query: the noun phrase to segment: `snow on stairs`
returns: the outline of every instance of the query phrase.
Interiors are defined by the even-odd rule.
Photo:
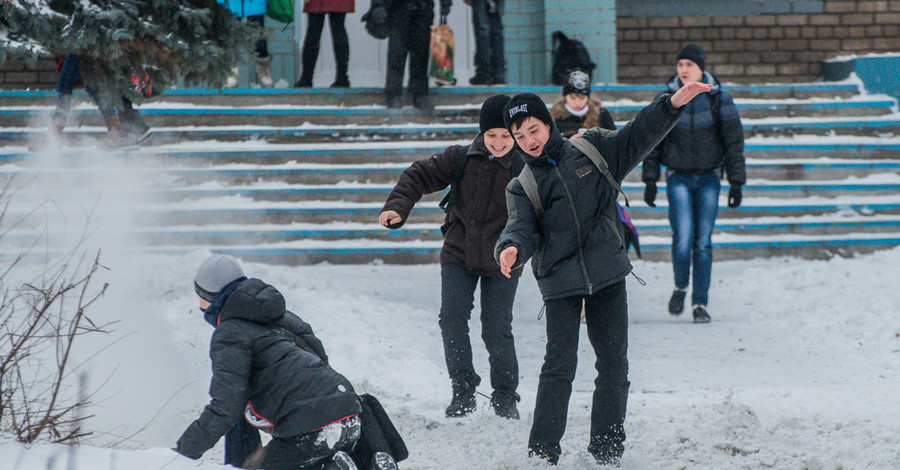
[[[549,101],[559,96],[556,87],[531,88],[464,88],[435,90],[438,109],[434,119],[407,108],[399,111],[383,109],[377,90],[242,90],[236,91],[180,90],[140,109],[155,130],[153,142],[137,152],[111,156],[120,160],[147,162],[145,170],[164,184],[142,189],[146,203],[136,210],[138,225],[130,233],[148,249],[167,252],[201,248],[276,263],[361,263],[376,260],[393,263],[435,262],[440,248],[440,194],[425,196],[402,230],[386,230],[375,223],[379,209],[400,172],[412,161],[470,139],[477,131],[477,104],[492,93],[539,92]],[[749,179],[741,209],[726,209],[724,184],[715,239],[717,259],[781,255],[820,257],[876,250],[900,244],[897,232],[900,220],[900,136],[900,119],[894,99],[865,95],[853,84],[729,85],[745,120]],[[0,111],[0,142],[0,171],[9,175],[28,174],[31,156],[21,145],[44,130],[26,125],[37,116],[49,114],[48,97],[40,91],[4,96]],[[638,170],[629,175],[624,188],[633,204],[630,212],[641,233],[645,259],[668,259],[670,238],[663,183],[656,209],[644,205]],[[596,88],[596,93],[622,124],[659,91],[658,87],[617,85]],[[76,109],[81,125],[67,130],[73,142],[89,141],[102,131],[94,111],[86,105]],[[61,168],[57,178],[77,177]]]

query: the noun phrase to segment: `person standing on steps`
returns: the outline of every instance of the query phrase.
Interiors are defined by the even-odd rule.
[[[238,18],[247,18],[247,24],[259,28],[259,38],[256,42],[256,71],[257,81],[262,87],[271,88],[274,84],[271,74],[271,64],[272,58],[269,54],[266,39],[263,31],[267,9],[266,0],[217,0],[220,4],[225,4]],[[226,79],[225,88],[235,88],[238,83],[238,69],[234,68],[231,75]]]
[[[430,30],[434,17],[434,0],[372,0],[371,17],[377,23],[388,22],[389,36],[385,90],[386,106],[391,109],[399,109],[403,106],[402,93],[403,78],[407,65],[407,56],[409,65],[408,91],[414,107],[423,111],[432,112],[434,107],[428,97],[428,79],[427,72],[429,56]],[[445,16],[450,13],[452,0],[440,0],[440,15]]]
[[[344,25],[346,14],[355,12],[355,0],[305,0],[303,8],[303,12],[307,14],[307,29],[302,50],[302,70],[301,77],[293,87],[298,88],[308,88],[313,86],[313,75],[319,52],[320,39],[326,15],[328,16],[336,67],[335,78],[330,88],[348,88],[350,85],[348,75],[349,51],[349,39]]]
[[[682,314],[693,265],[692,313],[694,323],[707,323],[712,321],[707,309],[713,257],[712,236],[718,209],[723,168],[729,182],[728,207],[734,210],[740,206],[742,198],[742,186],[746,181],[743,129],[738,110],[731,96],[723,90],[718,80],[705,70],[706,58],[704,50],[693,43],[682,48],[677,57],[676,74],[668,80],[667,87],[670,92],[690,83],[703,83],[711,86],[710,92],[689,103],[676,126],[656,149],[643,162],[642,179],[645,184],[644,201],[654,208],[661,165],[666,167],[666,189],[669,219],[673,234],[671,247],[675,286],[667,308],[672,315]]]
[[[565,431],[568,405],[576,370],[581,311],[584,303],[588,337],[596,355],[595,367],[598,373],[593,394],[588,452],[601,464],[618,464],[624,452],[625,431],[624,424],[628,389],[626,277],[632,269],[617,222],[616,200],[623,179],[663,138],[676,123],[685,105],[698,94],[710,90],[708,85],[691,83],[672,94],[661,95],[618,131],[610,132],[595,128],[584,133],[577,145],[592,145],[603,157],[596,160],[562,137],[545,104],[538,96],[530,93],[516,95],[506,104],[504,117],[527,165],[507,187],[508,222],[495,247],[495,256],[503,274],[509,276],[531,258],[533,271],[545,303],[546,312],[547,344],[538,386],[533,422],[528,442],[529,454],[557,465],[561,452],[560,441]]]
[[[472,19],[475,37],[475,75],[469,79],[470,85],[504,85],[506,81],[505,76],[506,68],[504,52],[504,42],[502,16],[504,9],[504,0],[463,0],[465,4],[470,6],[472,10]]]
[[[441,270],[441,303],[439,321],[447,366],[453,393],[451,402],[445,411],[446,417],[460,417],[468,415],[476,409],[476,388],[482,380],[474,370],[468,323],[473,309],[474,293],[479,281],[481,286],[481,308],[482,338],[489,353],[490,377],[492,389],[491,405],[496,415],[510,419],[519,419],[517,390],[519,378],[512,326],[512,308],[521,268],[504,277],[493,258],[493,246],[508,220],[504,188],[524,165],[514,150],[515,144],[504,124],[503,109],[510,97],[497,94],[486,100],[481,109],[479,124],[480,132],[469,146],[449,146],[443,153],[414,163],[404,171],[385,204],[379,217],[379,223],[389,228],[398,228],[405,223],[414,205],[423,195],[452,187],[445,201],[446,220],[441,229],[445,240],[440,254]]]

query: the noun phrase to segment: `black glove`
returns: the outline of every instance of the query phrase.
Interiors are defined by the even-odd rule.
[[[656,183],[651,182],[646,184],[644,195],[644,200],[648,206],[656,208],[655,201],[654,203],[657,193],[657,188]]]
[[[733,209],[737,208],[741,205],[742,197],[742,190],[740,184],[732,184],[729,191],[728,198],[728,207]]]
[[[440,16],[448,16],[450,12],[451,8],[452,1],[450,0],[441,0],[440,5]]]
[[[379,24],[387,22],[387,13],[385,8],[381,5],[377,5],[372,8],[369,13],[371,20],[375,23],[379,23]]]

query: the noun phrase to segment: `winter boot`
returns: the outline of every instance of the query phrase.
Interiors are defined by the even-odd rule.
[[[398,466],[394,458],[389,454],[385,452],[375,452],[372,458],[371,464],[367,470],[398,470]]]
[[[490,403],[496,415],[503,418],[515,420],[521,419],[516,403],[520,401],[520,397],[516,392],[511,393],[507,392],[495,391],[492,394]]]
[[[327,462],[324,467],[324,470],[359,470],[355,463],[347,453],[343,451],[339,451],[334,454],[331,461]]]
[[[622,456],[624,453],[624,430],[620,428],[613,428],[608,434],[592,437],[588,447],[588,451],[594,458],[598,464],[608,466],[619,467]]]
[[[492,77],[485,73],[478,72],[472,77],[469,80],[470,85],[491,85],[493,81]]]
[[[302,71],[300,79],[294,84],[294,88],[311,88],[313,85],[313,72],[307,72],[308,69],[304,68],[304,70]],[[312,70],[312,66],[311,68],[308,70]]]
[[[119,115],[114,115],[104,118],[107,129],[107,133],[104,144],[108,148],[119,148],[123,146],[124,142],[121,130],[121,125]]]
[[[235,88],[238,86],[239,78],[239,69],[236,67],[234,67],[231,72],[231,74],[227,77],[225,82],[223,85],[224,88]]]
[[[272,88],[274,84],[271,73],[271,68],[272,56],[268,55],[264,57],[256,57],[256,74],[258,83],[265,88]]]
[[[471,387],[466,384],[462,385],[453,384],[453,396],[450,405],[446,408],[445,413],[446,417],[450,418],[466,416],[476,410],[475,388]]]
[[[558,450],[543,446],[537,445],[529,445],[528,457],[536,457],[546,461],[548,465],[557,465],[559,461],[560,453]]]
[[[434,113],[434,105],[426,95],[420,95],[413,98],[413,106],[419,110],[428,113]]]
[[[669,302],[668,308],[669,312],[673,315],[679,315],[683,312],[684,308],[684,302],[686,295],[686,290],[676,289],[673,292]]]
[[[704,305],[695,305],[693,309],[693,319],[694,323],[710,323],[711,319]]]
[[[335,79],[335,80],[330,86],[330,88],[349,88],[350,86],[349,80],[346,74],[338,74]]]

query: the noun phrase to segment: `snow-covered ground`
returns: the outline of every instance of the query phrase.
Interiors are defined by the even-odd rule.
[[[635,273],[648,283],[646,287],[630,277],[630,392],[624,469],[740,468],[819,469],[900,469],[900,374],[900,289],[900,248],[854,258],[817,261],[783,258],[715,263],[710,307],[713,323],[695,326],[687,316],[673,317],[664,310],[672,283],[669,263],[635,262]],[[436,318],[439,304],[439,266],[276,266],[248,263],[244,270],[279,287],[292,310],[311,323],[325,345],[334,367],[346,375],[358,389],[380,397],[412,450],[404,469],[510,469],[543,467],[525,455],[544,343],[544,321],[536,319],[542,301],[530,273],[519,283],[514,326],[521,373],[522,421],[504,421],[492,415],[486,398],[480,397],[475,415],[452,421],[442,416],[450,394]],[[97,321],[119,320],[114,334],[83,345],[82,357],[95,354],[86,367],[92,384],[100,389],[89,425],[96,433],[88,442],[102,447],[130,435],[113,450],[84,446],[74,450],[40,444],[26,447],[0,439],[0,469],[157,469],[220,468],[222,443],[203,457],[201,466],[167,450],[206,404],[209,369],[207,345],[212,330],[201,318],[191,283],[193,272],[207,254],[199,251],[184,257],[106,255],[104,280],[111,282],[107,295],[91,310]],[[586,452],[594,355],[583,337],[560,469],[595,468]],[[487,382],[488,368],[477,319],[471,323],[477,369]],[[77,465],[67,466],[71,454]]]

